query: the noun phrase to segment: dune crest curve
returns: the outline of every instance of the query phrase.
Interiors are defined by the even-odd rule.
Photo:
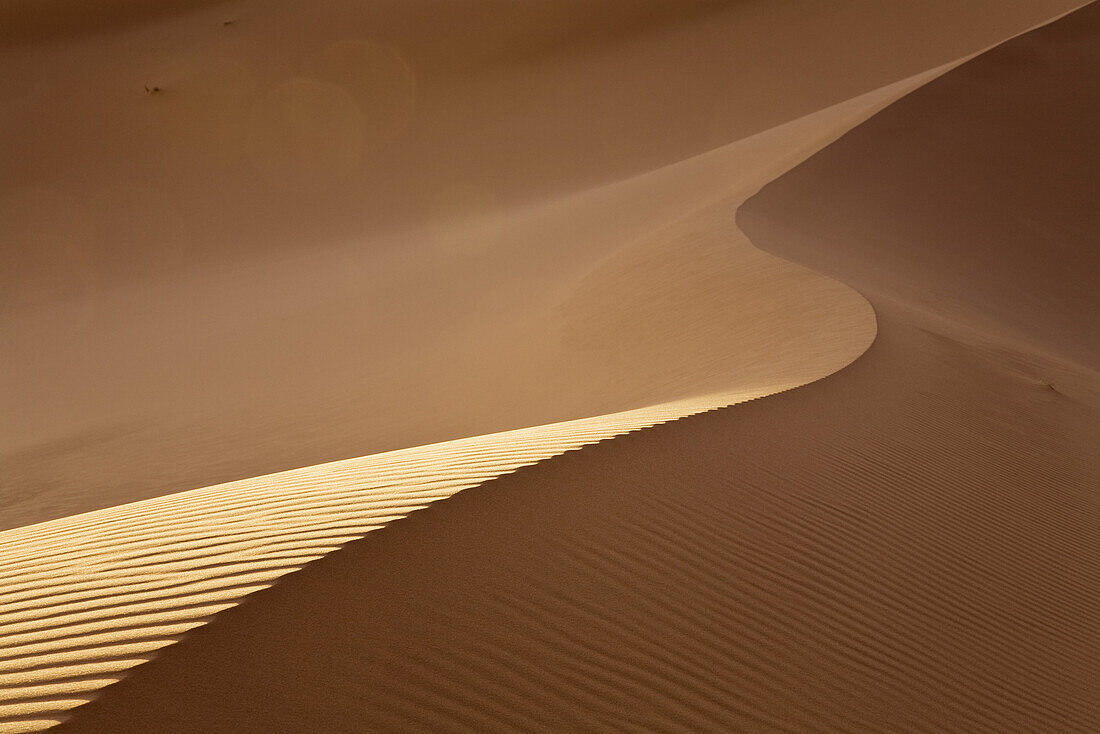
[[[719,393],[630,411],[386,453],[210,487],[17,529],[0,535],[0,593],[3,597],[0,667],[0,732],[34,731],[60,722],[68,710],[94,698],[96,692],[251,594],[269,588],[273,580],[381,527],[395,528],[386,539],[417,532],[420,525],[386,524],[430,503],[538,461],[616,435],[722,407],[804,382],[804,378],[766,390]],[[684,661],[683,652],[707,658],[690,636],[704,622],[732,623],[708,594],[706,575],[728,579],[729,559],[692,540],[668,541],[672,529],[653,519],[666,510],[673,519],[695,512],[683,498],[662,499],[659,493],[645,495],[620,530],[629,537],[622,547],[563,547],[537,533],[537,516],[521,512],[518,526],[534,530],[534,548],[548,543],[564,554],[562,568],[591,569],[593,585],[611,579],[611,589],[673,630],[674,643],[658,640],[660,630],[638,620],[637,645],[675,672],[655,674],[643,661],[619,661],[591,640],[562,642],[563,629],[540,630],[544,653],[566,660],[566,673],[545,672],[545,694],[536,687],[519,691],[525,696],[542,697],[553,715],[542,722],[582,722],[575,711],[602,707],[576,682],[590,671],[661,691],[652,703],[659,711],[630,714],[620,701],[601,711],[605,721],[658,723],[669,730],[683,723],[779,727],[784,720],[754,707],[749,696],[701,680],[700,669]],[[492,705],[493,688],[462,694],[487,697],[481,710],[465,710],[448,664],[468,674],[473,656],[426,663],[444,687],[422,686],[416,646],[394,684],[415,683],[394,698],[425,706],[424,720],[412,721],[410,710],[378,714],[373,724],[455,725],[526,724],[540,721],[538,709],[508,712]],[[525,596],[506,584],[488,595],[482,623],[505,610],[531,623],[551,608],[559,618],[580,617],[614,640],[633,616],[627,604],[619,621],[603,619],[567,588],[576,578],[556,579]],[[660,586],[660,575],[675,572],[704,587],[697,616],[687,616],[682,629],[660,604],[654,607],[622,584],[624,574],[642,572],[647,584]],[[811,140],[712,196],[726,207],[828,141],[818,116],[808,126]],[[837,135],[896,96],[938,74],[938,70],[831,109]],[[492,680],[516,665],[507,629],[485,641],[486,668],[477,672]],[[431,574],[448,569],[434,554],[454,536],[443,534],[439,545],[424,543],[419,556],[440,593],[462,595],[462,588]],[[413,624],[411,640],[433,626],[468,625],[461,602],[426,616],[432,625]],[[701,538],[731,542],[736,534],[709,519],[692,516]],[[767,672],[748,666],[744,672],[747,689],[775,690]],[[457,517],[460,531],[470,504],[458,503],[420,522]],[[401,595],[400,562],[397,574],[385,569],[377,589]],[[741,643],[719,630],[711,641],[730,664],[728,646]],[[231,718],[220,722],[242,731],[272,725],[261,717],[248,722]],[[648,446],[656,456],[668,452],[652,444],[659,432],[614,451]],[[646,549],[671,554],[648,568],[637,564]],[[811,585],[828,614],[837,611],[832,593]],[[278,593],[292,597],[314,581],[312,574]],[[616,529],[601,524],[614,514],[607,511],[592,525],[579,522],[580,531]],[[757,638],[768,648],[780,645],[769,628]],[[368,603],[368,611],[387,617],[403,610],[400,604],[383,611]],[[591,657],[569,660],[572,643],[592,653]],[[71,725],[95,727],[96,709]],[[257,603],[224,624],[263,612]],[[863,351],[859,348],[826,370],[838,369]],[[737,700],[733,711],[722,711],[721,695]],[[40,548],[61,545],[67,552],[43,554]],[[474,570],[487,559],[471,549]],[[702,557],[703,576],[687,560]],[[870,345],[873,329],[854,336]],[[910,650],[909,642],[899,641],[893,652]],[[221,639],[218,626],[202,640]],[[337,568],[348,554],[320,568]],[[587,512],[574,502],[564,512]],[[605,497],[598,506],[606,511],[614,505]],[[327,731],[350,725],[330,721]],[[832,654],[843,646],[830,637]],[[134,717],[128,726],[149,725]],[[469,503],[484,503],[484,491]],[[753,558],[759,566],[775,559]],[[194,644],[176,655],[193,654]],[[883,658],[884,669],[899,669]],[[817,538],[812,528],[801,537]]]
[[[904,290],[892,292],[887,277],[871,289],[880,329],[874,344],[846,369],[797,390],[674,421],[524,468],[370,533],[220,616],[79,711],[60,731],[268,731],[281,727],[352,731],[1014,731],[1081,732],[1100,727],[1095,673],[1100,667],[1100,543],[1096,496],[1100,415],[1091,396],[1099,375],[1058,349],[1021,349],[1020,329],[993,283],[970,302],[936,261]],[[1012,99],[1011,88],[988,83],[1008,67],[1042,83],[1028,89],[1046,99],[1074,100],[1082,121],[1095,121],[1094,89],[1059,66],[1096,58],[1100,13],[1097,4],[965,64],[854,131],[747,202],[739,215],[750,235],[778,248],[822,254],[822,231],[837,263],[871,245],[813,209],[813,197],[845,196],[846,174],[864,146],[902,156],[927,133],[917,160],[956,169],[923,199],[902,198],[901,210],[941,198],[947,206],[987,169],[965,155],[983,144],[1039,160],[1067,137],[1049,134],[1059,119],[1026,98],[1014,117],[1045,132],[1038,137],[982,137]],[[1071,272],[1078,263],[1060,263],[1034,273],[1042,284],[1062,270],[1067,291],[1096,272]],[[943,136],[941,115],[961,108],[974,122]],[[869,224],[875,210],[864,205],[839,221]],[[1057,318],[1066,304],[1058,302],[1029,321]],[[1035,379],[1037,370],[1058,370],[1052,385]],[[1036,197],[1034,215],[1050,211],[1051,199]],[[1082,183],[1094,183],[1096,167],[1082,166]],[[1087,141],[1096,124],[1072,128]],[[943,219],[940,227],[970,225],[969,220]],[[983,332],[984,319],[1000,320],[1001,328]],[[986,92],[960,100],[959,88]]]
[[[772,383],[757,389],[718,392],[628,411],[474,437],[340,461],[178,493],[0,532],[0,733],[29,732],[57,725],[65,714],[193,630],[279,578],[408,513],[526,465],[617,435],[789,389],[839,369],[860,355],[874,339],[874,319],[868,307],[858,322],[842,321],[845,333],[822,335],[831,340],[802,358],[792,351],[785,369],[772,362],[763,366]],[[901,95],[943,72],[946,66],[894,84],[673,167],[662,186],[701,180],[693,200],[698,208],[670,225],[691,234],[697,227],[734,206],[763,183]],[[730,165],[742,173],[716,189],[713,180],[728,181]],[[809,287],[820,278],[807,273]],[[654,183],[639,179],[643,191]],[[741,274],[753,271],[742,261]],[[751,258],[769,261],[752,250]]]

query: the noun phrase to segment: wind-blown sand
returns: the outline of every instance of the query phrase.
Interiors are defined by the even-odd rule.
[[[1097,503],[1100,385],[1086,332],[1095,309],[1080,286],[1096,280],[1087,209],[1066,211],[1063,197],[1031,197],[1026,219],[1081,237],[1076,257],[1047,262],[1021,283],[1077,297],[1021,319],[1003,287],[971,288],[947,255],[969,261],[975,231],[944,233],[945,259],[904,280],[906,254],[930,242],[913,223],[991,181],[987,164],[963,156],[980,142],[1003,160],[1049,161],[1054,144],[1089,153],[1097,99],[1078,70],[1095,64],[1097,11],[1090,8],[969,62],[883,112],[749,200],[738,219],[756,243],[856,284],[873,299],[880,332],[868,352],[836,375],[793,391],[619,437],[491,481],[372,532],[227,610],[81,709],[63,729],[87,731],[223,731],[904,730],[1089,731],[1100,726]],[[7,657],[8,685],[57,685],[57,689],[16,690],[9,728],[35,728],[247,592],[383,522],[493,475],[595,439],[735,401],[729,393],[642,411],[374,457],[188,493],[5,533],[27,647]],[[614,284],[660,285],[668,253],[687,252],[709,266],[739,188],[716,187],[692,198],[717,202],[684,216],[653,244],[610,259],[569,304],[588,319],[605,317],[592,303],[630,301]],[[786,134],[754,175],[737,181],[745,193],[796,160],[799,147],[827,141],[823,119],[847,127],[900,89],[861,100],[807,123],[819,138]],[[888,195],[909,183],[906,166],[880,159],[874,204],[858,168],[868,157],[913,152],[941,184],[918,196]],[[797,358],[797,343],[773,368],[791,385],[811,379],[806,364],[831,372],[856,355],[871,333],[857,331],[824,358]],[[98,591],[35,587],[28,570],[55,562],[77,567],[103,553]],[[791,267],[824,303],[862,303]],[[1018,99],[991,81],[1010,64],[1027,68]],[[1068,191],[1096,191],[1095,167],[1068,167]],[[996,255],[1005,274],[1030,261],[1021,238]],[[581,341],[635,324],[610,318],[566,335]],[[71,558],[17,559],[63,537]],[[1077,99],[1070,129],[1043,110]],[[949,140],[937,127],[944,113],[968,109]],[[632,184],[700,180],[671,170]],[[242,503],[273,511],[268,521],[234,514]],[[156,522],[174,524],[175,545],[162,547]],[[716,291],[753,261],[745,259],[730,264]],[[175,578],[141,576],[183,560]],[[382,480],[376,493],[356,492],[364,475]],[[1028,135],[1000,126],[1007,107]],[[215,526],[222,516],[242,522],[240,534]],[[889,204],[897,216],[877,221],[871,215]],[[238,568],[204,571],[203,559]],[[989,196],[988,212],[1012,203]],[[719,150],[687,166],[721,160]],[[59,664],[90,665],[58,674]]]

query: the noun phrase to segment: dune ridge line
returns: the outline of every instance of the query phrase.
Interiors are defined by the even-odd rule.
[[[197,489],[5,531],[0,537],[0,732],[36,732],[63,721],[67,711],[92,699],[97,690],[122,678],[129,669],[151,659],[156,652],[282,576],[426,505],[538,461],[630,432],[772,394],[776,390],[717,393],[617,413],[479,436],[350,459]],[[892,99],[950,68],[952,64],[862,96],[865,105],[844,122],[850,127]],[[759,170],[760,183],[774,176],[814,151],[809,147]]]
[[[914,92],[770,184],[738,210],[738,222],[759,246],[840,277],[869,293],[880,326],[874,344],[847,368],[799,389],[654,426],[498,477],[349,543],[225,612],[79,710],[58,730],[74,734],[217,731],[256,734],[288,729],[339,732],[783,731],[790,732],[1079,732],[1100,730],[1096,672],[1100,666],[1100,530],[1096,490],[1100,473],[1100,394],[1096,374],[1066,356],[1097,346],[1087,329],[1096,310],[1095,209],[1088,207],[1098,168],[1087,154],[1048,165],[1058,150],[1095,151],[1097,80],[1074,70],[1097,63],[1100,4],[983,56]],[[1038,166],[1040,176],[1005,179],[988,154],[1019,172]],[[1004,279],[967,277],[974,259]],[[1020,304],[1032,292],[1041,294],[1036,309]]]
[[[535,462],[633,431],[798,387],[790,384],[764,390],[717,393],[604,415],[444,442],[323,464],[176,493],[0,532],[0,734],[37,731],[63,722],[67,711],[92,699],[96,691],[124,677],[125,671],[152,658],[156,652],[286,574],[419,508]],[[807,116],[812,119],[834,110],[833,130],[815,131],[812,141],[741,177],[742,197],[899,96],[954,66],[950,63]],[[714,201],[731,194],[713,193]]]

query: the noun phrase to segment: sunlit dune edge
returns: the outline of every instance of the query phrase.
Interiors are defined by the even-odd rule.
[[[0,645],[0,732],[34,731],[51,723],[61,712],[89,700],[95,690],[118,679],[123,671],[148,659],[152,653],[282,576],[391,521],[462,490],[556,454],[682,416],[756,397],[730,394],[705,397],[616,414],[477,437],[343,461],[200,489],[9,531],[0,536]]]

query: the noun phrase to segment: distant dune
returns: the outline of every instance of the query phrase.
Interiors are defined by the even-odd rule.
[[[105,155],[142,127],[87,134],[105,145],[69,167],[43,153],[29,114],[4,117],[29,148],[13,158],[19,181],[38,159],[57,185],[4,190],[8,229],[54,252],[41,258],[4,243],[3,350],[24,355],[5,388],[4,407],[26,424],[5,426],[0,553],[0,732],[80,732],[913,731],[1080,732],[1100,730],[1100,352],[1097,336],[1100,81],[1100,5],[1091,5],[957,65],[941,66],[1073,7],[1074,3],[792,3],[603,3],[468,3],[487,23],[449,37],[458,7],[427,2],[333,5],[315,20],[293,4],[176,4],[156,15],[117,1],[114,22],[57,13],[11,26],[0,63],[26,72],[2,90],[30,105],[59,101],[27,70],[87,58],[108,39],[176,44],[220,18],[256,43],[294,18],[334,70],[365,59],[386,100],[402,99],[404,72],[418,67],[415,108],[433,121],[363,105],[378,88],[304,83],[273,83],[314,51],[297,48],[278,63],[260,43],[201,47],[200,64],[242,47],[270,102],[294,120],[315,104],[361,116],[350,128],[392,131],[386,152],[341,172],[344,156],[322,148],[275,156],[288,131],[263,128],[250,145],[275,145],[243,163],[186,160],[220,138],[230,109],[172,81],[126,105],[168,104],[148,133],[183,114],[182,147],[101,170]],[[146,262],[142,244],[196,236],[191,218],[142,221],[127,259],[80,228],[113,209],[73,193],[130,166],[163,177],[177,205],[215,170],[205,241],[210,250]],[[336,22],[371,24],[416,62],[398,68],[382,46],[324,44]],[[465,173],[422,216],[377,202],[421,194],[444,171]],[[242,179],[298,180],[294,192],[239,194]],[[84,242],[84,270],[52,272],[70,243]],[[232,242],[234,210],[271,240]],[[763,37],[790,53],[789,65],[758,45]],[[706,99],[725,101],[700,125]],[[132,62],[156,59],[136,43]]]

